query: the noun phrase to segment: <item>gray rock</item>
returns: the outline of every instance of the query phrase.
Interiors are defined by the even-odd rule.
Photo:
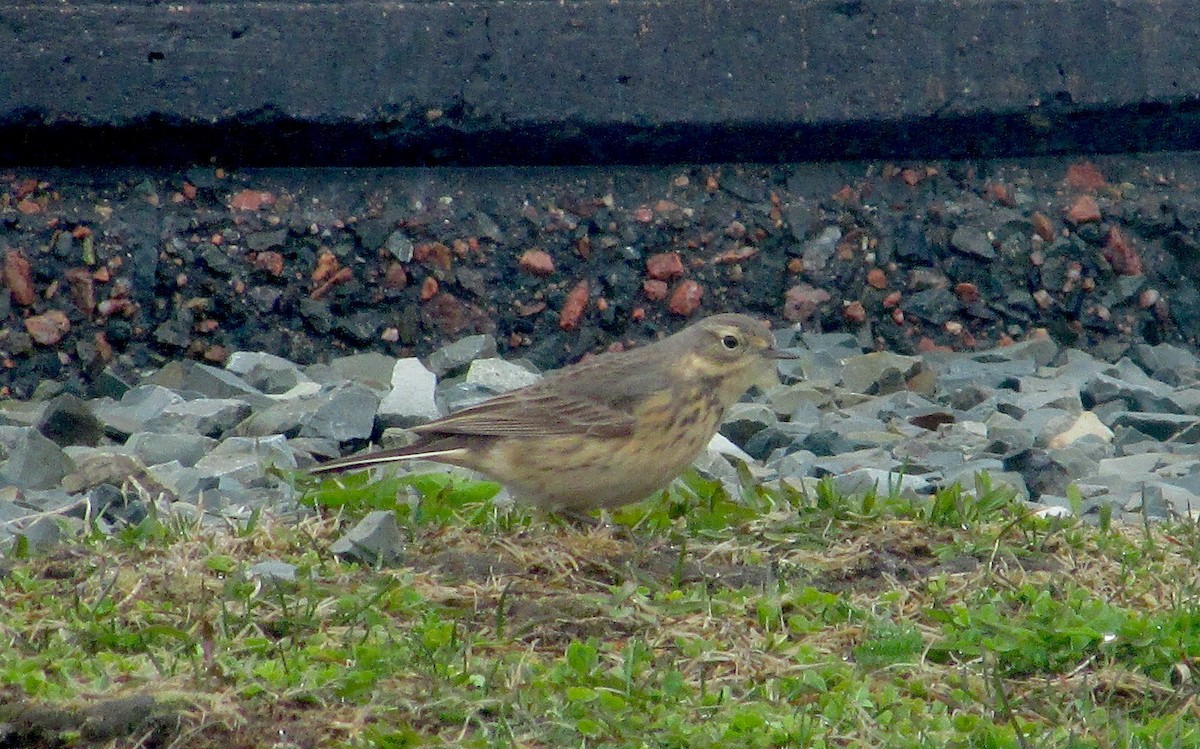
[[[692,466],[702,478],[711,481],[717,481],[721,483],[724,490],[732,497],[738,497],[741,490],[741,478],[735,465],[725,455],[710,449],[701,453],[694,462]]]
[[[946,473],[943,478],[945,487],[956,483],[968,491],[974,492],[976,485],[976,478],[981,473],[986,473],[994,489],[1000,489],[1006,487],[1014,492],[1017,499],[1027,502],[1031,500],[1031,492],[1023,475],[1016,471],[1006,471],[989,461],[972,461]]]
[[[724,435],[737,445],[744,448],[749,439],[762,430],[776,424],[778,420],[771,408],[763,404],[753,403],[735,403],[729,410],[720,428],[720,433]]]
[[[1118,275],[1114,280],[1101,300],[1101,304],[1110,309],[1132,300],[1141,290],[1146,283],[1146,277],[1141,275],[1136,276]]]
[[[1105,458],[1096,456],[1084,446],[1073,445],[1068,447],[1047,450],[1047,454],[1051,460],[1063,470],[1072,481],[1076,478],[1095,475],[1099,469],[1099,462]]]
[[[1035,435],[1018,424],[1013,426],[990,426],[988,430],[988,443],[978,455],[982,457],[988,457],[1000,460],[1006,460],[1027,451],[1034,446]]]
[[[164,387],[153,385],[141,385],[128,391],[118,403],[103,398],[94,403],[94,413],[104,424],[107,432],[112,436],[118,436],[123,439],[136,432],[147,431],[146,426],[148,422],[162,414],[166,407],[183,402],[183,397]]]
[[[397,360],[376,352],[368,352],[334,359],[328,365],[329,371],[338,378],[352,381],[378,391],[386,391],[394,380]],[[328,382],[331,380],[313,377],[319,381]],[[311,375],[314,367],[310,367],[307,371]]]
[[[288,439],[288,444],[297,458],[298,465],[305,467],[309,466],[318,461],[322,461],[342,455],[339,443],[325,439],[297,437]]]
[[[129,484],[137,486],[139,491],[158,492],[161,488],[145,477],[145,466],[133,456],[96,449],[91,449],[87,454],[79,454],[74,458],[75,469],[64,476],[59,485],[63,490],[73,494],[83,492],[103,483],[109,483],[123,486]]]
[[[1078,387],[1056,380],[1048,380],[1041,378],[1021,378],[1021,391],[1010,402],[1024,412],[1046,407],[1077,414],[1084,410]],[[1048,387],[1044,387],[1049,383],[1055,383]]]
[[[866,353],[861,343],[853,334],[845,333],[827,333],[805,332],[799,336],[799,342],[810,352],[827,356],[835,360],[839,360]]]
[[[292,470],[297,467],[296,458],[282,435],[263,438],[232,437],[225,440],[196,464],[195,468],[205,475],[219,479],[230,478],[247,487],[268,485],[270,481],[263,471],[268,465]]]
[[[363,309],[363,310],[335,316],[333,328],[339,335],[358,345],[365,345],[375,340],[384,324],[382,316],[373,309]]]
[[[185,466],[194,466],[201,458],[218,444],[216,440],[196,434],[149,432],[140,432],[130,436],[124,444],[142,463],[149,466],[176,461]]]
[[[471,364],[474,360],[495,357],[497,353],[496,339],[492,336],[483,334],[469,336],[442,347],[433,352],[429,358],[429,367],[435,374],[439,378],[455,373]]]
[[[803,419],[811,419],[814,426],[820,414],[820,410],[832,406],[834,402],[834,395],[831,388],[823,388],[808,382],[800,382],[780,388],[772,388],[767,395],[767,401],[775,413],[786,416],[793,422]]]
[[[832,385],[840,381],[844,366],[841,360],[828,353],[810,351],[802,349],[792,349],[797,358],[777,362],[781,381],[786,384],[805,383],[813,386]]]
[[[848,451],[840,454],[821,457],[817,452],[817,458],[812,464],[812,473],[819,478],[828,475],[839,475],[849,473],[864,467],[868,467],[888,471],[899,468],[900,464],[889,455],[882,448],[870,448],[859,451]]]
[[[746,453],[755,459],[762,461],[779,452],[784,451],[802,443],[811,434],[812,428],[804,424],[780,423],[768,427],[759,431],[749,438],[742,446]]]
[[[896,419],[903,420],[920,419],[924,417],[945,417],[944,421],[954,421],[954,416],[946,408],[918,393],[907,390],[900,390],[850,407],[849,409],[864,414],[870,413],[882,421]]]
[[[311,382],[310,378],[302,372],[299,366],[288,360],[272,354],[261,352],[238,351],[233,353],[225,365],[226,369],[243,378],[249,384],[266,394],[281,394],[289,392],[301,384]]]
[[[404,556],[404,542],[393,511],[375,511],[370,513],[342,537],[331,545],[330,550],[336,555],[357,560],[370,565],[388,565],[398,563]]]
[[[195,393],[210,399],[238,399],[254,407],[266,407],[271,401],[263,393],[232,372],[190,360],[172,361],[153,374],[146,378],[146,382],[168,388],[179,393],[188,392]]]
[[[833,481],[836,489],[844,494],[860,495],[870,491],[875,491],[881,495],[886,496],[894,491],[900,496],[913,499],[931,493],[933,487],[925,477],[908,474],[898,471],[889,471],[871,467],[863,467],[846,473],[833,475]]]
[[[961,311],[961,305],[957,298],[952,292],[944,288],[936,287],[919,291],[904,298],[902,305],[904,311],[935,325],[942,325],[956,316]]]
[[[1054,408],[1038,408],[1027,412],[1020,418],[1020,426],[1035,436],[1035,446],[1043,447],[1048,445],[1050,440],[1070,428],[1075,421],[1075,416],[1070,412]]]
[[[171,433],[186,431],[210,437],[217,438],[232,429],[250,414],[251,408],[247,403],[239,399],[213,398],[203,398],[169,405],[158,415],[144,423],[144,431]]]
[[[252,437],[263,437],[280,434],[293,438],[299,436],[310,418],[329,401],[331,391],[323,391],[315,394],[280,400],[265,408],[256,410],[238,424],[229,432],[227,436]]]
[[[436,376],[415,358],[407,358],[396,361],[392,370],[391,381],[391,390],[383,397],[378,410],[378,417],[384,426],[395,426],[408,427],[435,419],[441,415],[435,400],[436,384]]]
[[[57,488],[64,477],[75,468],[75,464],[63,451],[59,446],[34,429],[27,428],[23,437],[12,448],[0,474],[0,482],[10,483],[29,489],[44,489]]]
[[[104,368],[93,380],[92,392],[99,397],[108,397],[119,400],[130,390],[140,383],[141,378],[136,369],[129,360],[119,357]]]
[[[352,383],[332,390],[317,409],[304,420],[300,435],[335,440],[340,442],[369,439],[374,429],[375,416],[381,401],[376,392],[362,385]]]
[[[276,247],[282,246],[286,240],[288,231],[286,227],[274,230],[254,232],[247,234],[244,240],[247,248],[257,252],[267,250]]]
[[[169,504],[162,512],[164,520],[191,525],[201,524],[204,519],[205,511],[196,502],[178,501]]]
[[[1165,507],[1167,516],[1194,519],[1200,510],[1200,497],[1193,491],[1169,482],[1155,481],[1146,484],[1147,504],[1157,511],[1159,507]]]
[[[201,493],[214,490],[218,487],[218,477],[206,470],[202,470],[194,467],[185,467],[175,461],[147,467],[147,475],[160,484],[168,488],[174,496],[186,501],[195,502]]]
[[[1170,399],[1172,392],[1171,387],[1145,377],[1149,384],[1132,382],[1109,375],[1098,375],[1087,380],[1081,390],[1081,394],[1086,402],[1101,404],[1119,400],[1124,410],[1175,412],[1176,408]]]
[[[390,233],[384,243],[383,248],[397,261],[403,263],[407,263],[412,260],[415,248],[412,240],[400,231],[395,231]]]
[[[1167,397],[1175,408],[1169,409],[1174,412],[1195,415],[1200,415],[1200,388],[1191,387],[1176,390]]]
[[[4,491],[0,496],[0,527],[6,526],[13,521],[29,516],[33,510],[18,504],[12,498],[19,495],[16,491],[12,492]],[[15,487],[5,487],[8,489],[15,489]]]
[[[889,352],[875,352],[856,356],[844,360],[841,385],[852,392],[867,394],[885,394],[899,391],[904,389],[909,378],[916,374],[922,363],[920,358],[900,355]]]
[[[1173,386],[1168,385],[1152,377],[1143,369],[1131,359],[1127,357],[1123,357],[1110,368],[1108,373],[1134,385],[1142,387],[1160,394],[1168,394],[1173,390]]]
[[[250,577],[255,577],[267,581],[279,583],[291,583],[296,581],[297,570],[295,565],[275,560],[265,560],[254,564],[248,568],[247,573]]]
[[[450,380],[438,383],[435,397],[441,411],[451,413],[476,405],[495,396],[494,392],[478,384]]]
[[[1172,505],[1174,499],[1182,499],[1187,493],[1177,489],[1166,491],[1161,483],[1145,483],[1126,503],[1123,508],[1127,512],[1152,520],[1165,520],[1171,516],[1173,509]]]
[[[1152,346],[1144,343],[1134,345],[1131,350],[1133,361],[1142,367],[1156,379],[1171,385],[1176,386],[1195,383],[1200,375],[1200,358],[1188,350],[1165,343]]]
[[[91,488],[86,495],[86,504],[82,509],[93,518],[97,518],[108,523],[135,525],[143,521],[148,514],[148,506],[140,498],[124,492],[117,486],[107,483],[102,483]]]
[[[81,517],[87,505],[86,500],[68,493],[59,489],[48,489],[44,490],[29,490],[22,492],[20,503],[35,509],[37,513],[43,513],[59,515],[69,515]]]
[[[767,461],[767,466],[773,469],[782,477],[801,477],[809,475],[813,469],[817,456],[807,450],[796,450],[772,458]]]
[[[1134,429],[1155,440],[1162,441],[1173,441],[1186,444],[1194,444],[1200,441],[1200,417],[1181,414],[1122,411],[1114,414],[1107,423],[1114,428],[1123,427]]]
[[[1135,479],[1147,477],[1159,468],[1174,462],[1174,457],[1167,454],[1157,453],[1144,453],[1103,459],[1099,462],[1097,473],[1102,476],[1107,475]]]
[[[986,358],[981,359],[955,357],[937,363],[934,367],[938,392],[950,394],[960,390],[978,388],[988,391],[1007,386],[1011,388],[1016,387],[1022,377],[1030,376],[1035,373],[1037,366],[1036,362],[1028,358],[990,360]]]
[[[810,272],[818,271],[824,268],[832,258],[842,237],[842,231],[836,226],[828,226],[816,237],[803,243],[800,249],[800,253],[803,259],[805,269]]]
[[[466,376],[467,383],[481,386],[495,393],[502,393],[517,389],[534,383],[541,379],[541,375],[530,371],[519,365],[497,358],[490,358],[475,361],[471,363]]]
[[[942,485],[950,485],[956,483],[968,488],[973,487],[976,474],[984,472],[990,474],[1004,472],[1004,465],[1002,461],[992,458],[978,458],[966,461],[942,461],[947,464],[939,469]]]
[[[974,360],[983,363],[1016,362],[1014,361],[1032,360],[1039,367],[1049,366],[1057,357],[1060,351],[1059,345],[1053,340],[1048,338],[1033,338],[1018,342],[1011,345],[994,349],[974,355]]]
[[[33,426],[45,436],[60,446],[75,445],[86,445],[93,446],[99,443],[104,431],[104,425],[94,414],[90,405],[72,394],[63,394],[48,402]]]
[[[975,227],[967,225],[961,225],[954,230],[950,242],[952,248],[960,253],[990,260],[996,258],[997,254],[992,242],[983,231]]]
[[[76,519],[70,519],[57,516],[43,516],[16,531],[12,544],[23,543],[30,553],[38,555],[48,553],[68,537],[68,532],[64,530],[64,526],[71,526],[75,533],[82,531],[82,524]]]

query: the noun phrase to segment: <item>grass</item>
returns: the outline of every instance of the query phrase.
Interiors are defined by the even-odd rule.
[[[497,485],[433,475],[366,483],[360,478],[301,487],[319,514],[292,525],[264,517],[230,530],[210,530],[153,518],[108,538],[96,532],[41,557],[17,554],[0,574],[0,746],[349,747],[463,746],[468,747],[1200,747],[1199,686],[1194,664],[1200,655],[1200,532],[1194,524],[1120,526],[1038,518],[985,477],[918,502],[882,490],[855,498],[839,495],[828,481],[802,489],[745,484],[738,498],[691,474],[666,496],[616,513],[613,527],[583,530],[518,510],[504,513],[491,504]],[[326,549],[361,515],[372,508],[395,511],[407,539],[402,566],[374,568],[337,560]],[[248,567],[265,558],[295,564],[297,582],[275,583],[249,576]]]

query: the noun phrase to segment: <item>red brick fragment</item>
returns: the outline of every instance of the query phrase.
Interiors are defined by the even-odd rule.
[[[1067,169],[1066,181],[1069,186],[1077,190],[1096,191],[1104,187],[1107,183],[1105,178],[1098,168],[1089,162],[1071,165]]]
[[[275,204],[275,197],[271,192],[246,189],[234,194],[231,198],[229,204],[230,208],[236,210],[255,211],[259,210],[264,206],[269,206]]]
[[[70,268],[65,273],[71,298],[78,309],[89,317],[96,308],[96,302],[94,288],[94,280],[90,271],[84,268]]]
[[[817,311],[821,305],[831,300],[831,295],[826,291],[807,284],[800,284],[793,287],[786,292],[783,312],[785,319],[794,322],[802,322],[811,318]]]
[[[589,286],[586,280],[580,280],[568,294],[561,311],[559,325],[562,330],[568,331],[575,330],[579,325],[588,303]]]
[[[704,291],[703,286],[692,280],[684,280],[677,285],[668,303],[668,307],[672,313],[684,317],[690,317],[700,306]]]
[[[646,260],[647,274],[653,279],[664,281],[672,280],[682,275],[685,269],[680,256],[678,252],[667,252],[653,255]]]
[[[50,310],[44,314],[32,316],[25,319],[24,323],[26,330],[34,341],[42,345],[50,346],[58,343],[66,332],[70,330],[70,323],[66,315],[58,310]]]
[[[13,301],[22,306],[31,306],[36,299],[36,294],[32,280],[30,263],[23,253],[18,250],[11,250],[6,253],[3,271],[4,280],[11,292]]]
[[[451,267],[451,251],[448,246],[440,242],[420,243],[414,248],[413,257],[419,262],[439,268],[444,271],[449,271]]]
[[[756,248],[748,246],[739,246],[723,252],[714,257],[712,262],[719,264],[733,264],[745,262],[758,254],[759,250]]]
[[[408,284],[408,279],[407,274],[403,266],[398,263],[390,263],[385,270],[382,284],[384,288],[395,291],[403,290]]]
[[[439,287],[437,279],[431,276],[427,276],[424,280],[419,295],[421,301],[425,302],[430,300],[438,293]]]
[[[648,299],[655,302],[661,301],[667,297],[669,290],[668,284],[664,281],[651,279],[643,282],[643,292]]]
[[[1143,264],[1140,256],[1129,240],[1115,225],[1109,231],[1103,251],[1104,256],[1119,275],[1138,276],[1143,275]]]
[[[267,272],[276,277],[281,277],[284,270],[284,258],[279,252],[271,251],[258,252],[254,259],[254,264],[256,268]]]
[[[1073,224],[1078,225],[1085,223],[1100,221],[1102,217],[1100,210],[1095,198],[1085,195],[1077,198],[1068,210],[1066,216],[1067,220]]]
[[[329,252],[324,252],[318,257],[315,269],[313,271],[311,276],[314,283],[320,284],[326,281],[330,278],[338,271],[340,264],[336,256]]]
[[[1033,228],[1036,235],[1047,242],[1053,242],[1055,235],[1055,230],[1051,219],[1040,212],[1035,212],[1032,217]]]
[[[530,249],[523,253],[518,261],[519,267],[524,271],[539,276],[547,276],[553,273],[555,269],[553,258],[546,252],[542,250]]]
[[[960,282],[954,286],[954,292],[958,299],[965,304],[971,304],[980,300],[981,296],[977,286],[969,282]]]

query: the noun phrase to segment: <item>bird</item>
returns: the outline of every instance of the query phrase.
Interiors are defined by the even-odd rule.
[[[601,354],[551,372],[533,384],[500,395],[412,429],[419,439],[412,445],[329,460],[309,470],[317,474],[367,468],[404,460],[425,459],[471,469],[507,487],[514,498],[552,513],[579,516],[596,509],[609,510],[646,499],[666,487],[694,461],[716,433],[726,410],[755,385],[764,390],[779,383],[777,361],[797,357],[776,347],[773,333],[764,323],[744,314],[724,313],[706,317],[661,340],[637,348]]]

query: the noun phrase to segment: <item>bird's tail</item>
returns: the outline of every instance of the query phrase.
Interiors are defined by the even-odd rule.
[[[450,463],[457,463],[453,459],[467,452],[461,447],[447,447],[439,448],[426,444],[377,451],[358,455],[353,455],[328,461],[310,469],[310,474],[321,474],[367,468],[398,461],[425,459]]]

